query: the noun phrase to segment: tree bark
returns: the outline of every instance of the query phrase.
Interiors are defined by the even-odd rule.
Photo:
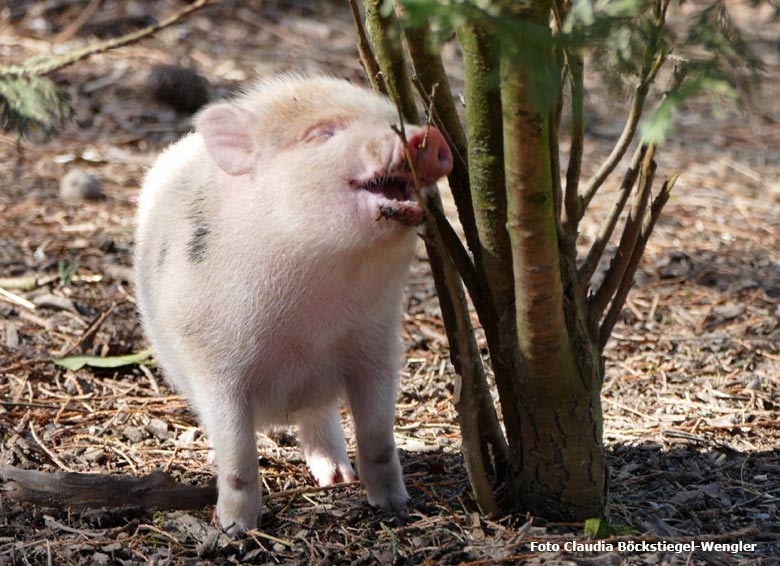
[[[466,109],[466,116],[469,127],[468,159],[471,191],[479,243],[479,253],[474,256],[481,291],[479,299],[472,297],[486,336],[497,387],[502,404],[502,416],[509,444],[516,444],[520,437],[519,412],[523,408],[513,401],[516,397],[515,376],[517,370],[514,313],[515,301],[511,245],[506,226],[506,195],[502,160],[503,150],[502,120],[500,90],[491,77],[497,66],[495,57],[496,41],[487,31],[475,24],[466,26],[457,31],[463,49]]]
[[[519,397],[514,400],[525,409],[521,414],[521,447],[510,445],[516,502],[521,509],[553,519],[580,520],[605,514],[606,470],[601,439],[600,364],[592,364],[592,338],[582,323],[574,284],[569,278],[571,259],[559,250],[550,162],[548,109],[533,104],[529,91],[530,71],[502,52],[501,67],[501,98],[503,114],[504,158],[508,208],[507,223],[512,246],[517,340],[519,355]],[[538,9],[533,16],[542,27],[547,20],[548,11]],[[566,273],[565,282],[562,274],[562,264]]]

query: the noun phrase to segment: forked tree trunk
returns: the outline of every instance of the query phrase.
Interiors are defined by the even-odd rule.
[[[583,55],[578,49],[549,41],[551,20],[559,29],[571,4],[557,0],[539,0],[523,3],[494,1],[487,12],[467,2],[459,5],[465,23],[456,31],[462,48],[465,76],[466,128],[460,122],[438,50],[431,42],[428,24],[401,27],[394,14],[406,15],[398,0],[394,12],[383,10],[384,0],[366,0],[366,30],[354,0],[350,0],[359,34],[361,59],[376,89],[382,84],[406,121],[419,122],[401,39],[405,40],[418,88],[430,118],[447,137],[456,161],[449,179],[468,247],[463,246],[444,217],[437,196],[426,202],[427,247],[454,365],[463,387],[454,400],[461,428],[464,459],[478,507],[485,513],[509,509],[557,520],[580,520],[607,515],[607,472],[603,447],[600,393],[603,381],[602,350],[621,310],[646,243],[676,178],[667,180],[652,203],[650,199],[655,169],[653,145],[638,147],[611,210],[584,261],[579,265],[575,246],[578,224],[593,196],[619,162],[633,138],[649,87],[666,56],[660,41],[653,41],[633,92],[631,110],[625,130],[612,153],[580,192],[583,139]],[[558,146],[562,83],[554,82],[539,101],[537,82],[562,77],[564,65],[571,90],[571,147],[564,188]],[[484,331],[500,401],[502,429],[489,392],[488,382],[471,324],[464,285]],[[588,297],[591,279],[630,196],[634,195],[618,248],[603,283]],[[667,0],[659,0],[655,23],[658,34],[664,30]],[[504,17],[516,26],[507,34]],[[502,46],[500,36],[512,40]]]

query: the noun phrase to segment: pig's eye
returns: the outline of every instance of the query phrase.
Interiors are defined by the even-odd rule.
[[[339,131],[344,128],[344,124],[342,122],[334,121],[325,121],[316,124],[307,130],[302,139],[305,143],[314,142],[312,143],[323,142],[334,136]]]

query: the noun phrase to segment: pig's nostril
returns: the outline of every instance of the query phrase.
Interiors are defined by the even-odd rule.
[[[438,160],[440,165],[442,169],[446,169],[450,163],[452,158],[450,152],[443,147],[440,147],[438,153]]]

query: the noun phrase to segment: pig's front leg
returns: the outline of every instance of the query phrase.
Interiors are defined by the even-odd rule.
[[[300,440],[305,459],[312,474],[320,486],[324,487],[335,483],[354,481],[354,473],[347,454],[346,445],[340,419],[338,407],[334,405],[323,410],[297,417],[300,433]]]
[[[219,391],[211,384],[208,390],[208,398],[195,403],[200,414],[213,448],[218,474],[217,484],[218,498],[216,513],[220,525],[231,537],[256,528],[261,506],[261,498],[258,477],[258,460],[253,413],[248,396],[231,390]]]
[[[354,375],[347,387],[349,400],[355,423],[358,451],[358,471],[370,505],[388,507],[397,512],[405,511],[409,497],[403,482],[402,471],[393,435],[393,430],[397,382],[396,371],[391,364],[381,364],[380,367],[363,367],[363,375]]]

